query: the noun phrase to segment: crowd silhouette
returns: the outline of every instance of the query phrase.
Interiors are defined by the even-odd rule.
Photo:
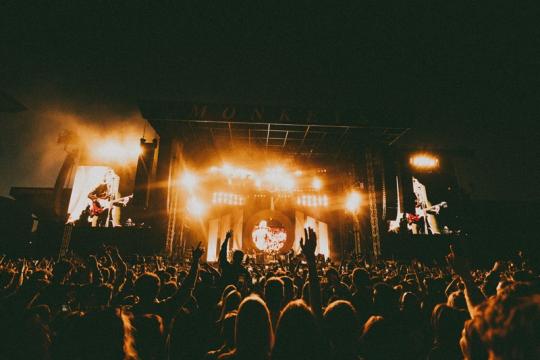
[[[55,261],[51,259],[10,259],[4,255],[0,264],[0,359],[236,359],[264,360],[441,359],[540,359],[540,281],[537,268],[521,254],[510,261],[497,261],[491,269],[472,268],[467,258],[458,250],[451,247],[445,264],[383,260],[371,263],[361,258],[354,258],[335,265],[316,256],[317,237],[313,229],[306,229],[301,244],[302,254],[288,262],[263,265],[247,262],[239,249],[227,260],[227,248],[232,232],[226,234],[216,267],[200,261],[205,251],[199,245],[192,249],[191,260],[186,263],[155,257],[122,257],[117,248],[107,247],[86,259],[71,256]]]

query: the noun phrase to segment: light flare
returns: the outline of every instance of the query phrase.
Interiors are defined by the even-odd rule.
[[[439,166],[439,159],[436,157],[432,155],[428,154],[419,154],[412,156],[410,159],[410,164],[415,167],[421,169],[431,169],[435,168]]]
[[[358,211],[362,203],[362,199],[361,194],[357,191],[352,191],[347,195],[345,205],[346,210],[353,213]]]

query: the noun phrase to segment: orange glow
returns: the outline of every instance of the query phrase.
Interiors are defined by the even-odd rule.
[[[206,209],[206,205],[199,199],[194,196],[193,196],[188,199],[186,206],[186,209],[190,215],[197,217],[200,217],[205,213]]]
[[[313,177],[312,185],[313,189],[318,191],[319,190],[322,188],[322,182],[319,178],[315,177],[314,179]]]
[[[302,195],[297,197],[297,205],[311,207],[328,207],[329,203],[328,196],[326,195],[314,195],[310,194],[312,195]]]
[[[226,178],[229,185],[232,185],[238,179],[252,181],[256,188],[270,191],[285,192],[293,192],[296,188],[297,182],[296,178],[301,176],[304,173],[300,170],[293,171],[280,165],[273,165],[261,170],[254,170],[236,166],[226,162],[219,166],[212,166],[208,169],[208,173],[213,174],[219,174]]]
[[[221,167],[212,166],[208,171],[213,174],[217,173],[222,175],[230,179],[237,178],[246,178],[254,175],[252,171],[242,168],[233,166],[225,162]]]
[[[283,167],[279,166],[271,167],[266,169],[262,177],[263,182],[269,185],[271,191],[293,191],[296,184],[295,180],[291,174],[286,171]]]
[[[102,161],[106,161],[124,163],[134,161],[137,159],[141,151],[140,146],[138,142],[131,142],[114,139],[106,139],[99,143],[92,149],[94,157]]]
[[[182,175],[180,181],[183,187],[190,190],[195,188],[195,186],[199,183],[198,178],[195,174],[188,171],[185,171]]]
[[[439,159],[436,157],[432,155],[428,154],[419,154],[412,156],[410,159],[410,164],[415,167],[421,169],[431,169],[435,168],[439,166]]]
[[[225,193],[221,192],[214,192],[212,198],[212,203],[215,204],[236,205],[244,205],[245,201],[244,197],[238,194]]]
[[[362,202],[362,198],[359,192],[357,191],[351,191],[347,196],[346,200],[345,205],[346,210],[353,213],[358,211],[360,207]]]

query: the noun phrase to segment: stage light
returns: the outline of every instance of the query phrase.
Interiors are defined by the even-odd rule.
[[[233,172],[233,167],[230,165],[226,163],[222,165],[222,172],[226,175],[232,174]]]
[[[305,195],[297,196],[297,205],[311,207],[328,207],[329,203],[327,195],[316,195],[312,194],[310,195]]]
[[[302,171],[300,170],[296,170],[294,174],[296,175],[294,176],[300,177],[302,175]]]
[[[244,197],[238,194],[229,193],[215,192],[212,196],[212,203],[215,204],[236,205],[243,205],[245,201]]]
[[[293,191],[295,187],[295,179],[290,173],[286,172],[284,168],[280,166],[276,166],[274,167],[270,167],[265,170],[263,177],[264,183],[270,185],[270,191]]]
[[[319,178],[315,177],[312,181],[312,187],[313,189],[318,191],[319,190],[322,188],[322,182]]]
[[[346,209],[351,212],[353,213],[358,211],[362,201],[360,193],[356,191],[351,191],[347,196],[345,204]]]
[[[93,157],[101,161],[108,161],[120,163],[127,163],[131,161],[135,161],[141,153],[141,148],[139,143],[108,139],[97,145],[92,148]]]
[[[294,190],[295,186],[295,182],[293,178],[289,177],[284,177],[282,180],[282,189],[289,191],[290,191]]]
[[[185,171],[182,175],[181,179],[181,183],[183,187],[190,190],[194,188],[197,184],[198,183],[198,179],[196,175],[188,171]]]
[[[199,199],[193,196],[188,199],[186,206],[187,212],[193,216],[198,217],[199,217],[203,215],[206,209],[206,207],[204,203]]]
[[[419,154],[412,156],[410,159],[410,164],[416,168],[421,169],[433,169],[439,166],[439,159],[436,157],[432,155],[428,154]]]

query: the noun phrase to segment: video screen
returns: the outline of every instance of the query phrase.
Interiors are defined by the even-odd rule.
[[[394,233],[406,233],[414,235],[429,235],[452,234],[459,233],[458,226],[456,220],[456,211],[458,208],[456,199],[455,188],[447,179],[432,176],[423,178],[413,176],[404,183],[404,186],[412,186],[412,191],[404,191],[402,197],[412,197],[404,200],[415,205],[406,210],[402,204],[398,207],[397,218],[389,223],[388,231]]]
[[[258,250],[272,253],[277,252],[283,248],[287,240],[287,234],[283,225],[276,221],[261,220],[254,228],[252,232],[252,239],[253,243]]]

